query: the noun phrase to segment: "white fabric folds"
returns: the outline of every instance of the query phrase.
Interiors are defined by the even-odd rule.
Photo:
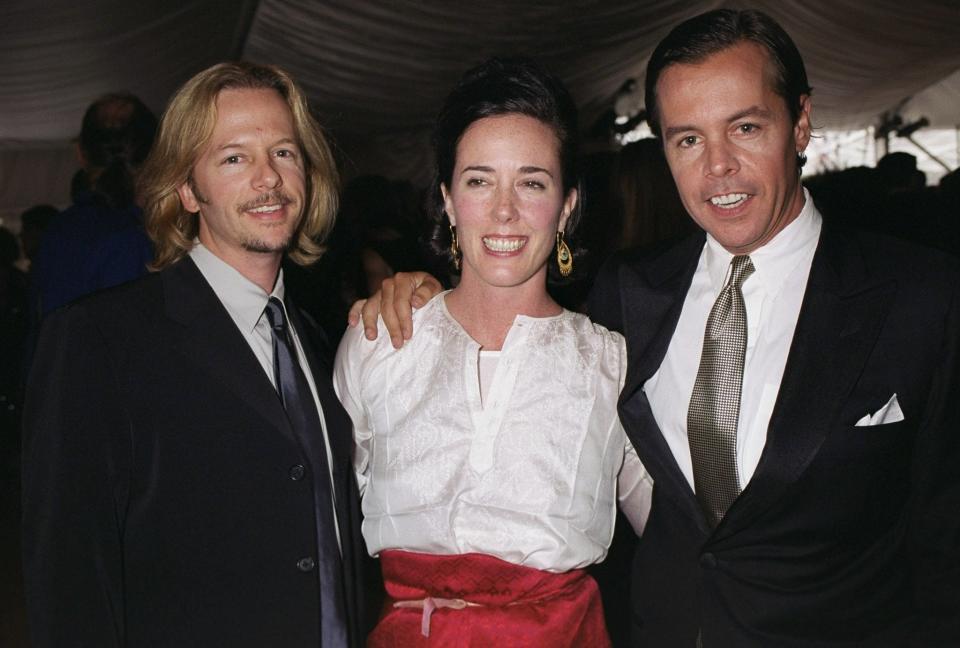
[[[361,328],[349,329],[338,352],[334,384],[355,425],[355,465],[363,492],[363,533],[372,554],[388,549],[444,554],[478,552],[537,569],[565,571],[603,560],[611,540],[617,500],[617,475],[621,475],[621,495],[635,527],[642,527],[649,509],[652,482],[628,442],[617,415],[616,404],[626,367],[624,338],[590,322],[587,317],[567,311],[550,318],[517,317],[505,341],[485,406],[481,408],[477,368],[480,347],[447,312],[442,293],[414,315],[414,336],[400,351],[394,350],[383,328],[376,342],[366,341]]]

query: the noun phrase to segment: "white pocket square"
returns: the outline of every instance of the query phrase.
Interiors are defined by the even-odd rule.
[[[874,413],[865,415],[855,423],[856,426],[873,426],[898,422],[904,420],[904,415],[899,405],[896,394],[894,394],[885,405]]]

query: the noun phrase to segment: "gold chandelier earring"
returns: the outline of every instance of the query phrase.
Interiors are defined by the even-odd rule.
[[[563,231],[557,231],[557,262],[561,276],[566,277],[571,274],[573,267],[573,259],[572,254],[568,246],[563,237]]]
[[[456,234],[456,227],[450,223],[449,227],[451,240],[450,248],[450,252],[455,270],[459,271],[461,266],[461,255]]]

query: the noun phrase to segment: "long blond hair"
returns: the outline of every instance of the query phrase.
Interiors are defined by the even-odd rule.
[[[320,257],[324,249],[321,242],[332,227],[337,207],[338,174],[332,153],[320,126],[311,114],[304,94],[288,74],[276,66],[239,62],[230,62],[215,65],[197,74],[183,85],[171,100],[161,120],[158,136],[139,176],[139,191],[146,217],[146,228],[155,245],[155,257],[151,268],[159,270],[175,262],[188,253],[198,232],[198,215],[185,210],[177,192],[179,187],[190,180],[193,166],[209,142],[216,122],[216,99],[224,89],[275,89],[291,109],[298,144],[304,153],[308,198],[306,210],[287,256],[298,265],[309,265]]]

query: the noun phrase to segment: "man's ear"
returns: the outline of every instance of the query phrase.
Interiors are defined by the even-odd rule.
[[[452,198],[450,196],[448,191],[443,183],[441,183],[440,188],[444,203],[444,208],[451,225],[456,226],[456,216],[454,211]]]
[[[812,130],[810,114],[811,114],[811,102],[809,94],[800,96],[800,112],[794,126],[794,134],[796,149],[796,153],[802,153],[807,147],[811,138]]]
[[[180,185],[177,189],[178,195],[185,210],[190,213],[198,213],[200,210],[200,203],[193,189],[192,184],[189,180]]]

